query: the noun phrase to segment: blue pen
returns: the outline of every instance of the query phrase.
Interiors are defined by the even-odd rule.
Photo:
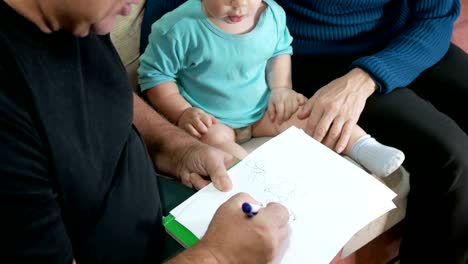
[[[262,207],[261,205],[253,204],[247,203],[249,202],[244,202],[242,205],[242,210],[248,217],[252,217],[258,213],[258,212]]]

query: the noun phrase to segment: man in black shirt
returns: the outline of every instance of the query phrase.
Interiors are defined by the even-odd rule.
[[[200,143],[163,119],[132,92],[123,66],[109,39],[109,33],[117,15],[128,15],[135,0],[5,0],[0,2],[0,187],[0,257],[12,256],[19,262],[71,263],[74,258],[77,263],[138,263],[156,261],[162,253],[164,231],[161,222],[161,206],[157,180],[150,156],[159,170],[173,175],[186,185],[198,189],[209,183],[203,176],[208,176],[219,190],[230,190],[231,184],[226,172],[225,162],[229,159],[223,152]],[[239,205],[244,201],[256,202],[244,193],[232,198],[219,209],[205,237],[195,246],[169,261],[175,263],[266,263],[276,255],[287,234],[287,210],[280,205],[272,203],[253,219],[244,218]]]

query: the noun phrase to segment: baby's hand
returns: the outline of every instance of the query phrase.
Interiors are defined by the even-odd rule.
[[[303,105],[307,100],[307,98],[301,94],[291,89],[287,88],[275,88],[277,89],[272,89],[270,97],[267,111],[270,119],[273,123],[276,120],[280,123],[287,120],[298,110],[299,106]]]
[[[206,113],[200,109],[194,107],[190,107],[185,110],[179,118],[177,123],[178,127],[182,128],[191,135],[199,139],[203,134],[207,132],[209,127],[213,124],[218,123],[218,120],[214,117]]]

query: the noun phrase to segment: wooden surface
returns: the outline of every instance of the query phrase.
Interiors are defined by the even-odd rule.
[[[403,226],[403,222],[401,222],[396,225],[354,253],[343,259],[342,260],[340,256],[342,252],[338,253],[334,260],[330,264],[387,264],[398,256],[401,239],[402,230]]]

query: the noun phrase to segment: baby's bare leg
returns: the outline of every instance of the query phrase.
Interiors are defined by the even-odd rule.
[[[263,118],[256,123],[252,127],[252,133],[254,137],[269,136],[274,136],[284,131],[291,126],[295,126],[301,129],[305,128],[307,122],[307,118],[302,120],[297,118],[297,112],[292,115],[290,119],[285,121],[281,123],[277,122],[273,122],[269,119],[267,114],[264,115]],[[351,134],[348,144],[343,152],[347,155],[351,152],[352,147],[357,140],[367,133],[358,126],[355,126]]]
[[[351,134],[350,138],[346,147],[342,153],[349,156],[351,152],[353,146],[361,137],[366,135],[367,134],[362,128],[357,125],[356,125],[352,131]]]
[[[292,126],[296,126],[296,127],[301,129],[305,128],[306,120],[301,120],[297,118],[297,114],[299,110],[292,115],[290,119],[280,123],[276,121],[271,121],[266,112],[263,117],[258,121],[252,125],[252,137],[270,137],[275,136]]]
[[[230,154],[239,159],[243,159],[248,154],[240,145],[235,142],[235,134],[233,129],[223,124],[219,123],[213,125],[209,128],[207,133],[203,135],[200,139],[203,142],[214,147],[216,147]]]

